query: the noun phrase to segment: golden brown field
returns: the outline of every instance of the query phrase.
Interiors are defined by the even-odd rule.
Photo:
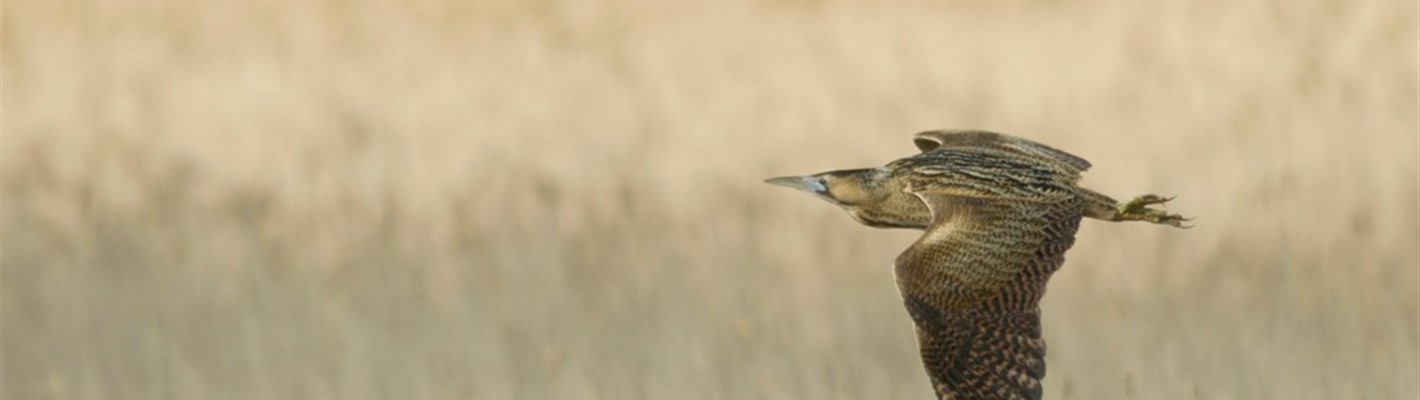
[[[1417,10],[1414,1],[1006,1],[996,2],[640,1],[193,1],[10,0],[3,3],[2,277],[0,299],[3,399],[931,399],[891,274],[890,261],[917,235],[860,227],[831,205],[761,183],[764,177],[879,164],[911,153],[910,134],[939,127],[979,127],[1025,135],[1089,158],[1095,166],[1083,183],[1121,198],[1149,192],[1180,195],[1170,209],[1197,217],[1195,230],[1088,221],[1045,300],[1049,399],[1413,399],[1420,395],[1420,213],[1417,165]]]

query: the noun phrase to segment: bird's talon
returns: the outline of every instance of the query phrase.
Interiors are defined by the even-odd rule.
[[[1183,228],[1189,228],[1181,223],[1192,219],[1175,214],[1170,214],[1162,210],[1150,208],[1147,206],[1158,204],[1163,204],[1176,198],[1176,196],[1165,197],[1152,194],[1146,194],[1135,198],[1130,201],[1117,204],[1115,220],[1133,221],[1143,221]]]
[[[1144,209],[1150,205],[1159,204],[1163,204],[1176,198],[1176,196],[1167,197],[1151,194],[1147,194],[1145,195],[1139,196],[1128,202],[1120,205],[1120,210],[1126,212],[1136,211]]]

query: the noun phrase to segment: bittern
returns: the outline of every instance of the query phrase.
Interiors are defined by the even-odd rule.
[[[1041,399],[1046,346],[1041,333],[1039,303],[1050,276],[1060,268],[1083,216],[1108,221],[1143,221],[1179,227],[1188,219],[1152,207],[1172,199],[1156,195],[1143,195],[1124,203],[1078,185],[1081,173],[1092,166],[1087,160],[1043,144],[1010,135],[981,131],[931,131],[918,134],[914,140],[921,153],[874,168],[831,171],[807,176],[771,178],[765,182],[805,191],[842,208],[855,220],[870,227],[923,229],[925,233],[896,259],[894,272],[900,293],[916,329],[922,359],[938,399]]]

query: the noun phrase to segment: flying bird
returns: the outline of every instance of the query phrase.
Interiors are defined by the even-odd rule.
[[[1039,303],[1050,276],[1061,267],[1082,217],[1111,221],[1143,221],[1183,228],[1188,219],[1153,207],[1173,199],[1151,194],[1123,202],[1077,185],[1081,174],[1092,165],[1082,158],[1025,138],[985,131],[927,131],[913,138],[921,153],[874,168],[831,171],[812,175],[771,178],[765,182],[805,191],[842,208],[856,221],[870,227],[924,229],[922,236],[897,257],[894,270],[897,285],[916,329],[922,360],[938,399],[1041,399],[1046,345],[1041,334]]]

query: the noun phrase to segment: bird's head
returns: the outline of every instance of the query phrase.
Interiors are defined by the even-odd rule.
[[[766,183],[787,187],[807,192],[838,206],[843,209],[855,220],[865,225],[881,228],[924,228],[930,213],[924,214],[926,208],[913,196],[902,192],[892,184],[888,171],[878,168],[831,171],[807,176],[790,176],[767,179]]]

